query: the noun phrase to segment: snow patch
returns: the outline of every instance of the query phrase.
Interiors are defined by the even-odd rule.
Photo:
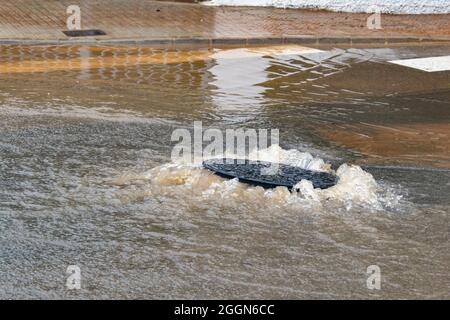
[[[368,13],[373,12],[373,6],[377,6],[382,13],[417,14],[439,14],[450,13],[450,0],[386,0],[382,1],[378,0],[212,0],[204,3],[208,5],[241,6],[269,6],[283,8],[295,8],[322,9],[341,12],[364,12]]]

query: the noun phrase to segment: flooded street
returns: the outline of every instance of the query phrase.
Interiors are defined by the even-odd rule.
[[[0,46],[0,298],[84,298],[277,299],[450,298],[450,252],[449,248],[450,180],[450,71],[427,72],[395,64],[388,61],[449,55],[450,45],[408,45],[385,48],[308,48],[294,45],[286,46],[186,50],[142,47],[36,46]],[[340,177],[339,185],[324,191],[311,190],[311,194],[290,193],[286,188],[267,190],[218,177],[199,167],[171,163],[172,133],[177,128],[192,130],[194,121],[201,121],[204,128],[228,128],[280,129],[280,153],[290,165],[324,160]],[[67,265],[81,266],[82,290],[70,291],[65,288]],[[382,290],[368,290],[366,269],[371,265],[379,265],[382,276]]]

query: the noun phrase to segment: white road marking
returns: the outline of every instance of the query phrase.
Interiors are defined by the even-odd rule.
[[[396,60],[388,61],[391,63],[408,67],[417,69],[428,72],[450,71],[450,56],[440,56],[438,57],[420,58],[414,59]]]
[[[235,59],[250,58],[268,56],[277,57],[308,54],[315,53],[322,53],[323,51],[318,49],[297,45],[291,44],[293,45],[283,45],[269,46],[253,47],[245,48],[231,49],[217,50],[213,55],[213,59]]]

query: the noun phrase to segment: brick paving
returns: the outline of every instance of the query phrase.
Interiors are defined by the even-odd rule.
[[[83,29],[100,29],[106,32],[105,36],[90,37],[88,41],[149,41],[158,42],[175,41],[181,43],[210,42],[235,43],[244,42],[286,42],[297,39],[314,42],[318,39],[322,42],[356,41],[368,38],[385,42],[385,38],[396,39],[435,39],[450,40],[450,15],[382,15],[382,30],[369,30],[366,26],[367,14],[334,13],[330,12],[293,9],[234,7],[214,7],[197,4],[150,1],[145,0],[2,0],[0,7],[0,42],[4,43],[22,41],[57,41],[61,42],[73,40],[62,33],[66,28],[66,7],[77,3],[81,9],[81,24]]]

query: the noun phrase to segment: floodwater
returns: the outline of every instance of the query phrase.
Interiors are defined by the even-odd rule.
[[[354,49],[285,47],[173,50],[142,47],[95,47],[75,46],[35,47],[0,46],[0,298],[300,298],[450,298],[449,214],[450,210],[450,72],[429,73],[388,63],[387,60],[449,55],[449,45]],[[320,192],[303,183],[294,194],[283,188],[267,190],[220,178],[197,166],[171,162],[172,132],[180,128],[192,130],[194,121],[201,121],[204,128],[233,128],[280,129],[280,144],[263,151],[268,158],[276,151],[285,163],[321,170],[334,170],[340,179],[337,186]],[[81,271],[81,290],[66,289],[66,267],[77,264]],[[373,264],[381,269],[381,290],[368,290],[366,269]]]

